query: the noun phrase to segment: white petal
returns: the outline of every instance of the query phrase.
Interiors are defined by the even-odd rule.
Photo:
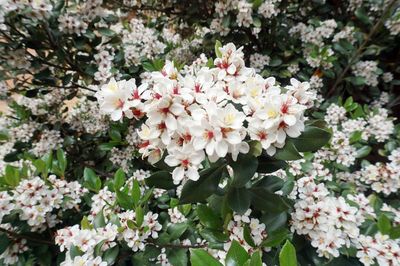
[[[237,132],[233,132],[229,133],[226,139],[230,144],[239,144],[241,141],[242,140],[239,132],[235,131]]]
[[[216,144],[215,146],[215,141],[212,140],[212,141],[207,144],[206,148],[206,152],[210,157],[214,152],[215,148]]]
[[[183,167],[178,167],[174,169],[172,173],[173,179],[173,183],[175,184],[179,184],[182,179],[184,178],[184,174],[185,172]]]
[[[199,179],[199,175],[198,170],[192,167],[189,167],[186,172],[187,177],[191,180],[196,181]]]
[[[284,118],[284,122],[289,126],[293,126],[296,122],[296,117],[293,115],[285,115]]]
[[[278,129],[277,136],[277,142],[280,143],[284,143],[284,142],[286,138],[286,132],[285,134],[284,130],[280,129],[279,131]]]
[[[217,153],[220,158],[221,156],[221,158],[226,156],[228,150],[228,146],[227,142],[223,140],[223,141],[218,142],[216,146],[216,153]]]
[[[171,166],[175,166],[179,164],[179,160],[177,160],[174,156],[170,155],[169,155],[167,156],[166,156],[164,160],[167,165]]]
[[[293,138],[299,137],[301,134],[301,133],[298,127],[296,126],[292,126],[286,129],[287,136],[288,135]]]
[[[168,129],[172,130],[176,130],[177,128],[177,122],[175,118],[172,114],[168,114],[165,120],[165,123]]]
[[[111,113],[111,118],[113,121],[117,121],[121,119],[122,117],[122,111],[120,110],[116,110]]]

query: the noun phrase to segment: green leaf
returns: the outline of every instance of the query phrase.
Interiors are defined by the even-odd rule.
[[[222,57],[222,54],[219,48],[223,47],[222,46],[221,42],[218,40],[216,40],[215,47],[215,53],[218,58]]]
[[[367,25],[372,25],[372,23],[368,15],[363,7],[361,7],[356,10],[354,14],[355,14],[358,19],[360,19],[360,21]]]
[[[120,207],[124,208],[126,210],[133,209],[134,207],[133,199],[130,197],[126,191],[116,191],[117,199],[117,201]]]
[[[201,223],[206,227],[210,228],[217,229],[221,228],[222,224],[223,224],[222,221],[218,215],[214,213],[212,209],[205,205],[198,205],[196,209],[197,216],[198,216]]]
[[[142,66],[144,69],[145,70],[149,72],[157,71],[156,70],[156,69],[151,62],[145,61],[143,63],[142,61]]]
[[[267,175],[269,176],[265,176],[260,180],[256,183],[255,183],[253,187],[262,187],[272,193],[281,189],[285,183],[283,179],[273,175]]]
[[[10,243],[10,241],[6,234],[2,233],[0,233],[0,254],[2,254],[8,247]]]
[[[345,80],[351,83],[356,86],[361,86],[366,84],[366,79],[363,77],[357,76],[353,76],[355,77],[349,77],[345,78]],[[346,109],[347,111],[347,108]]]
[[[170,263],[175,266],[187,266],[188,264],[187,251],[186,249],[176,248],[175,249],[169,250],[167,253],[167,257]]]
[[[212,256],[206,251],[201,249],[191,249],[190,252],[191,253],[190,260],[192,266],[205,266],[203,265],[212,266],[222,266],[222,264],[216,259]]]
[[[112,140],[115,141],[119,141],[117,142],[121,141],[121,133],[119,132],[120,131],[114,128],[111,128],[109,131],[109,135]]]
[[[153,191],[154,189],[152,188],[147,190],[146,190],[139,203],[142,204],[146,204],[153,195]]]
[[[106,225],[105,219],[104,216],[102,209],[99,213],[97,213],[93,220],[93,224],[95,229],[99,228],[107,226]]]
[[[362,138],[362,132],[360,131],[356,131],[352,133],[349,140],[350,142],[350,144],[352,144],[361,140]]]
[[[105,251],[103,257],[102,255],[103,261],[107,262],[107,265],[114,265],[115,262],[119,253],[119,246],[117,245]]]
[[[235,240],[233,240],[229,249],[226,256],[225,262],[225,266],[240,266],[242,265],[250,258],[248,254],[244,248]]]
[[[103,143],[98,146],[99,150],[104,151],[109,151],[113,148],[119,144],[120,143],[113,141],[111,141],[107,143]]]
[[[4,179],[5,177],[5,181],[9,186],[13,187],[16,187],[19,183],[20,182],[20,178],[19,174],[18,169],[10,165],[7,165],[5,169],[5,174]]]
[[[142,207],[141,206],[137,206],[135,210],[135,218],[137,226],[140,227],[143,225],[144,217],[144,212]]]
[[[346,109],[352,105],[353,103],[353,98],[352,97],[348,97],[345,102],[344,105],[344,106]]]
[[[200,177],[198,181],[194,181],[190,180],[186,182],[182,190],[180,201],[182,204],[189,203],[193,203],[202,201],[206,199],[215,192],[217,191],[219,182],[222,176],[222,173],[226,166],[222,165],[223,166],[214,166],[204,170],[200,172]]]
[[[120,189],[123,185],[125,182],[126,177],[124,172],[120,167],[116,172],[114,176],[114,190],[116,191]]]
[[[177,239],[187,230],[188,226],[188,224],[184,223],[178,223],[174,224],[171,224],[169,225],[167,230],[170,235],[170,239],[173,240]]]
[[[255,187],[257,188],[252,188],[248,191],[250,191],[251,198],[251,202],[254,207],[259,210],[275,213],[279,213],[288,210],[289,206],[290,206],[284,199],[284,198],[276,194],[269,192],[267,189],[259,187]]]
[[[90,190],[95,192],[97,193],[101,188],[101,181],[100,179],[92,169],[85,167],[84,172],[84,186]]]
[[[249,227],[249,225],[245,225],[243,229],[243,237],[246,242],[252,247],[256,247],[256,246],[253,239],[251,235],[251,231]]]
[[[81,229],[91,229],[92,227],[90,223],[87,218],[87,216],[84,216],[81,221]]]
[[[254,252],[251,257],[249,266],[262,266],[262,255],[260,251],[259,250],[255,252]]]
[[[34,161],[33,160],[33,164],[36,168],[36,172],[39,174],[42,174],[45,179],[47,176],[47,171],[48,173],[47,169],[46,164],[43,160],[39,159],[38,159]]]
[[[57,12],[61,11],[61,10],[64,6],[65,5],[65,1],[63,0],[59,0],[54,6],[53,11],[59,11]]]
[[[282,60],[279,58],[274,58],[270,61],[269,66],[272,67],[276,67],[282,64]]]
[[[137,229],[136,223],[131,220],[127,220],[129,221],[126,221],[127,227],[133,230]]]
[[[50,152],[46,154],[45,154],[41,159],[45,162],[46,166],[45,176],[43,177],[47,177],[48,171],[51,169],[52,165],[53,158],[53,154],[54,153]]]
[[[98,28],[97,31],[102,35],[108,37],[112,37],[117,34],[112,30],[107,28],[101,27],[103,28]]]
[[[64,175],[67,165],[67,161],[66,156],[63,150],[59,149],[58,149],[56,154],[59,168],[61,170],[62,174],[63,175]]]
[[[94,31],[86,30],[83,34],[84,36],[91,40],[92,40],[96,37],[94,33],[92,32]]]
[[[275,155],[274,156],[275,159],[282,160],[297,160],[302,158],[294,144],[290,139],[289,141],[287,141],[285,145],[282,149],[278,149]]]
[[[258,173],[271,173],[276,171],[280,169],[285,169],[288,165],[285,161],[281,160],[276,160],[270,157],[266,158],[267,157],[262,157],[261,159],[260,157],[259,164],[257,170]]]
[[[141,193],[139,183],[137,180],[133,180],[132,184],[132,188],[131,193],[133,202],[136,206],[138,204],[140,199]]]
[[[262,246],[267,247],[276,247],[280,245],[284,240],[286,240],[289,234],[289,230],[288,232],[287,228],[282,228],[280,229],[275,231],[271,233],[269,233],[267,238],[264,242],[263,240]]]
[[[390,231],[390,238],[392,239],[396,239],[400,238],[400,226],[395,226],[397,227],[392,227]]]
[[[391,225],[391,221],[389,219],[386,215],[382,213],[378,218],[378,220],[377,225],[379,230],[382,234],[389,235],[392,227]]]
[[[273,213],[267,212],[262,215],[261,220],[266,226],[267,233],[270,234],[274,231],[278,230],[282,228],[286,228],[287,224],[287,213],[285,212],[277,213]]]
[[[262,152],[262,146],[260,141],[257,141],[253,140],[248,143],[250,147],[250,150],[248,154],[255,156],[253,157],[257,157],[261,156]]]
[[[263,0],[254,0],[252,1],[253,3],[253,9],[258,9],[258,8],[263,2]]]
[[[368,146],[364,146],[362,147],[356,151],[356,158],[361,158],[365,157],[372,151],[372,147]]]
[[[222,243],[227,241],[229,239],[227,235],[216,229],[204,229],[200,231],[200,235],[209,242],[215,243],[218,242]],[[221,226],[220,228],[222,228]]]
[[[227,199],[229,207],[234,211],[240,214],[244,214],[249,208],[250,207],[251,197],[247,189],[245,188],[231,188],[228,193],[227,195]]]
[[[232,185],[236,187],[241,187],[245,186],[248,181],[253,177],[257,170],[258,164],[258,159],[255,157],[251,155],[247,154],[240,154],[237,159],[237,161],[232,163],[231,165],[232,169],[233,167],[234,177],[232,181]]]
[[[289,240],[288,239],[282,248],[279,254],[279,260],[280,266],[297,266],[297,260],[295,247],[293,246]]]
[[[170,189],[174,189],[175,188],[175,184],[174,186],[173,181],[171,173],[167,171],[160,171],[153,173],[151,176],[145,179],[145,183],[150,187],[160,188],[168,190]]]
[[[326,130],[317,127],[311,126],[306,126],[304,131],[298,138],[292,139],[293,142],[297,150],[301,152],[314,151],[318,150],[319,149],[328,143],[331,137],[331,133]]]
[[[254,17],[253,20],[253,25],[258,28],[260,28],[262,24],[261,20],[257,17]]]
[[[83,255],[84,254],[77,246],[73,245],[72,245],[69,250],[71,259],[74,259],[74,257]]]

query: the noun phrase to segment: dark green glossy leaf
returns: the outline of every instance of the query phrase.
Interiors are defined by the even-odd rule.
[[[332,134],[328,131],[317,127],[311,126],[306,126],[305,130],[302,133],[298,138],[292,139],[293,142],[297,150],[301,152],[311,151],[315,151],[319,149],[328,143]]]
[[[97,193],[101,188],[101,181],[100,179],[92,169],[88,168],[85,167],[84,172],[84,186],[90,190],[95,192]]]
[[[244,248],[235,240],[233,240],[225,258],[225,266],[241,266],[250,258],[248,254]]]
[[[259,210],[276,213],[282,212],[288,210],[288,209],[290,205],[284,199],[284,198],[276,194],[270,192],[266,189],[264,188],[255,188],[249,189],[251,197],[251,202],[254,207]]]
[[[209,228],[219,229],[222,225],[223,224],[221,219],[212,209],[205,205],[199,205],[198,207],[197,205],[196,212],[197,214],[201,223],[205,226]]]
[[[192,266],[205,266],[203,265],[212,266],[222,266],[222,264],[216,259],[212,256],[206,251],[201,249],[191,249],[190,252],[191,253],[190,260]]]
[[[182,203],[191,203],[204,201],[206,199],[211,195],[217,191],[219,182],[222,176],[222,173],[225,168],[225,165],[221,166],[213,167],[207,169],[200,172],[200,176],[199,180],[195,181],[190,180],[186,182],[182,190],[180,201]]]
[[[228,204],[231,209],[236,212],[240,214],[243,214],[249,209],[251,200],[251,196],[247,189],[245,188],[231,188],[228,193],[227,196]]]
[[[232,163],[231,167],[233,168],[234,173],[234,177],[232,183],[233,186],[238,187],[242,187],[253,177],[256,172],[258,165],[258,159],[255,157],[248,154],[244,155],[245,154],[240,154],[238,157],[237,161]]]
[[[172,174],[167,171],[160,171],[153,173],[151,176],[145,179],[146,184],[150,187],[154,187],[158,188],[167,189],[167,190],[175,188],[175,186],[173,183]]]
[[[289,140],[290,141],[287,141],[284,147],[280,149],[277,149],[277,151],[275,155],[274,156],[275,159],[282,160],[297,160],[302,158],[302,157],[296,147],[295,147],[293,142]]]

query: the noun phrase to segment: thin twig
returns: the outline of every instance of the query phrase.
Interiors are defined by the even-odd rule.
[[[0,231],[5,233],[12,237],[12,238],[19,239],[24,239],[41,244],[54,245],[55,245],[55,243],[51,241],[44,240],[29,236],[17,233],[0,227]]]

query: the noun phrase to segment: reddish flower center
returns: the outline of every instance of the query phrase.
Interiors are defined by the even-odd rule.
[[[125,102],[120,99],[118,99],[117,104],[117,108],[122,108],[124,104],[124,103]]]
[[[257,134],[260,139],[260,140],[264,140],[267,139],[267,134],[264,132],[260,132]]]
[[[132,93],[133,99],[140,99],[139,91],[137,90],[138,89],[134,90],[133,95]]]
[[[189,160],[187,159],[185,159],[181,161],[181,165],[184,167],[187,167],[189,164]]]

